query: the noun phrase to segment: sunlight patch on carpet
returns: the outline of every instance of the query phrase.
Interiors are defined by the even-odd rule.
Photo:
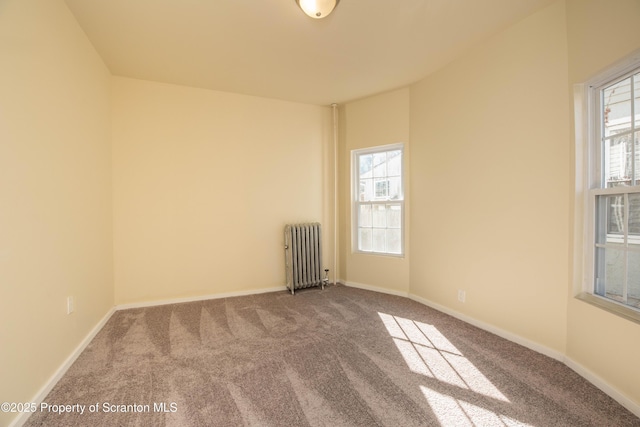
[[[463,389],[468,389],[485,396],[505,402],[509,401],[449,340],[433,326],[408,319],[379,312],[378,314],[401,354],[411,371]]]
[[[490,427],[513,427],[517,426],[524,427],[534,427],[529,424],[523,423],[514,419],[481,407],[438,392],[429,388],[421,385],[420,388],[442,427],[460,427],[467,426],[471,427],[475,426]]]

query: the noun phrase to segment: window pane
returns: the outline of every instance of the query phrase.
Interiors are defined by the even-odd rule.
[[[360,155],[358,159],[359,159],[359,174],[360,178],[371,178],[372,175],[371,170],[372,170],[373,156],[370,154],[366,155]]]
[[[603,120],[605,136],[609,136],[630,129],[631,121],[631,77],[630,77],[608,87],[603,90],[603,107],[604,109]]]
[[[627,285],[628,289],[627,300],[627,304],[640,308],[640,252],[628,252],[628,274]]]
[[[381,180],[375,180],[374,183],[375,198],[378,199],[387,199],[389,194],[389,182],[386,178]]]
[[[371,205],[367,204],[363,205],[359,205],[359,227],[371,227],[372,225],[372,209]]]
[[[624,195],[617,195],[615,196],[598,196],[596,201],[597,205],[596,243],[602,244],[609,243],[624,243],[625,218],[624,215]]]
[[[373,205],[373,227],[381,228],[385,228],[387,226],[386,221],[386,209],[385,205]]]
[[[401,229],[386,229],[386,236],[387,250],[389,253],[400,254],[401,252]]]
[[[635,181],[632,185],[640,185],[640,132],[636,132],[634,138],[634,157],[635,173],[634,171],[635,177]]]
[[[373,173],[374,177],[387,177],[386,162],[387,155],[385,151],[381,153],[373,153]]]
[[[604,248],[600,248],[596,247],[595,252],[595,263],[594,270],[595,278],[594,289],[594,293],[601,296],[605,296],[605,284],[604,277],[606,257],[605,256],[606,252]]]
[[[373,200],[373,196],[374,192],[373,187],[373,179],[360,179],[359,190],[359,196],[358,201],[369,201]]]
[[[358,239],[359,245],[359,250],[364,251],[372,251],[372,230],[369,228],[358,228],[359,236],[358,234],[359,241]]]
[[[605,173],[606,187],[626,186],[631,185],[632,167],[632,158],[631,135],[627,134],[607,140],[605,147]]]
[[[387,156],[388,162],[387,170],[389,176],[400,176],[401,174],[402,158],[400,150],[394,150],[388,152]]]
[[[622,301],[623,293],[624,268],[625,260],[625,252],[621,250],[597,248],[597,267],[596,276],[598,285],[595,292],[601,295],[618,301]]]
[[[400,205],[387,205],[387,228],[394,228],[401,229],[402,219],[401,213],[402,211]]]
[[[620,195],[621,196],[613,196],[607,197],[608,216],[607,229],[607,234],[620,234],[624,233],[625,225],[624,210],[625,212],[624,196]]]
[[[640,237],[640,193],[634,193],[628,195],[629,212],[629,222],[628,227],[630,238],[629,243],[640,244],[638,240]],[[634,236],[639,236],[635,239],[632,239]]]
[[[402,177],[392,177],[390,178],[389,179],[389,200],[398,200],[402,199],[401,178]]]
[[[640,73],[634,75],[634,88],[635,96],[634,94],[635,102],[635,122],[636,128],[640,127]]]
[[[385,237],[385,230],[383,229],[374,229],[372,230],[373,242],[373,251],[376,252],[386,252]]]

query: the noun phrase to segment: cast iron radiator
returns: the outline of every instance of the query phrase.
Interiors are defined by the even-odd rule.
[[[328,279],[322,277],[323,266],[322,259],[321,223],[306,223],[304,224],[292,224],[286,225],[284,234],[285,240],[285,251],[286,285],[293,295],[295,290],[300,289],[317,286],[322,286],[323,290]]]

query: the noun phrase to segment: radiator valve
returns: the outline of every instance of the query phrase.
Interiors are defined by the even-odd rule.
[[[328,284],[329,280],[328,275],[329,269],[325,269],[324,272],[325,272],[325,276],[322,281],[322,289],[324,289],[324,286]]]

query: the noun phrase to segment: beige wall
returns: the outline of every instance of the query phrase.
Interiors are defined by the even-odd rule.
[[[405,88],[345,104],[341,109],[341,120],[340,155],[339,159],[340,169],[340,249],[340,279],[344,282],[360,286],[382,288],[406,295],[409,290],[409,254],[410,230],[409,211],[410,207],[409,165],[409,89]],[[404,142],[405,186],[405,254],[403,258],[353,253],[351,243],[351,224],[352,220],[351,201],[351,150],[390,144]]]
[[[603,310],[589,305],[582,301],[570,298],[568,308],[567,355],[575,362],[598,376],[631,400],[636,406],[640,406],[640,369],[638,369],[638,356],[640,352],[640,325],[610,314]],[[569,85],[581,83],[640,47],[640,0],[567,0],[567,17],[569,64]],[[577,286],[570,287],[570,296],[573,297],[580,289],[580,266],[576,264],[576,270],[572,282]],[[580,239],[572,250],[578,261],[581,256]],[[581,215],[580,205],[576,204],[577,218]]]
[[[325,264],[333,270],[333,150],[330,108],[112,77],[61,0],[0,0],[0,272],[0,401],[30,401],[115,302],[119,304],[267,289],[284,286],[282,227],[286,222],[320,221],[325,225]],[[640,405],[640,377],[636,366],[639,326],[572,298],[578,290],[572,262],[580,248],[573,245],[573,182],[571,88],[640,46],[640,0],[606,0],[562,0],[500,33],[436,73],[411,86],[340,106],[340,279],[347,282],[411,294],[558,352],[633,404]],[[407,172],[406,257],[396,258],[352,254],[350,244],[350,150],[404,141]],[[76,312],[66,316],[66,297],[76,298]],[[465,304],[456,301],[458,288],[467,291]],[[0,413],[0,426],[13,417]]]
[[[111,172],[109,138],[109,73],[62,0],[4,0],[0,5],[0,161],[0,402],[29,402],[77,346],[108,312],[113,305],[111,189]],[[66,296],[75,296],[77,310],[70,315],[66,314]],[[7,425],[14,414],[0,413],[0,425]]]
[[[417,296],[560,353],[565,350],[568,263],[570,174],[569,129],[569,101],[567,85],[567,50],[564,2],[559,2],[527,18],[483,43],[472,51],[411,87],[411,210],[412,224],[411,247],[411,293]],[[458,289],[466,291],[466,303],[457,300]]]
[[[324,205],[325,192],[332,192],[330,163],[331,113],[329,108],[116,77],[113,86],[114,240],[116,302],[119,304],[283,287],[285,283],[283,230],[285,223],[319,221],[325,225],[325,264],[331,269],[332,251],[332,216],[328,216]]]

